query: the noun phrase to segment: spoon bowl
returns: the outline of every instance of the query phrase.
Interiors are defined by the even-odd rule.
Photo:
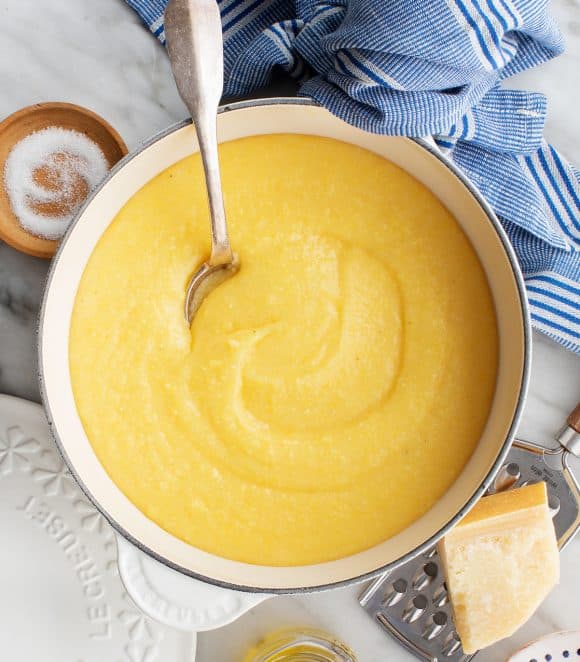
[[[207,295],[232,276],[239,270],[239,259],[235,253],[231,263],[212,265],[208,262],[204,262],[198,270],[190,279],[186,292],[184,312],[187,323],[191,325],[196,313]]]

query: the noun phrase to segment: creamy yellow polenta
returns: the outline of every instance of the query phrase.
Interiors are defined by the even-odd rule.
[[[191,274],[209,253],[209,221],[199,156],[180,161],[144,186],[123,208],[97,245],[84,272],[74,307],[70,337],[70,367],[78,412],[96,453],[112,479],[136,506],[167,531],[195,546],[224,557],[257,564],[296,565],[325,561],[358,552],[394,535],[427,511],[454,481],[477,444],[491,404],[497,371],[497,333],[491,297],[479,260],[453,217],[423,185],[389,162],[362,149],[333,140],[305,136],[275,135],[243,139],[220,146],[231,241],[241,260],[241,271],[208,296],[189,330],[183,316],[184,290]]]

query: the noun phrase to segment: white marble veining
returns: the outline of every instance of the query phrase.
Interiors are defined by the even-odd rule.
[[[2,36],[0,43],[0,118],[30,103],[45,101],[68,101],[89,107],[111,121],[132,148],[156,132],[185,116],[186,112],[175,90],[165,53],[121,0],[4,0],[0,5]],[[389,638],[360,610],[355,599],[361,587],[301,597],[280,597],[268,601],[225,629],[200,635],[198,662],[225,662],[239,660],[241,650],[274,627],[292,624],[319,625],[333,632],[351,645],[362,662],[400,662],[413,659]],[[0,391],[37,400],[35,322],[48,263],[19,254],[0,243]],[[567,37],[568,51],[564,56],[520,77],[513,85],[545,91],[549,98],[550,113],[546,136],[570,158],[580,165],[580,133],[578,126],[580,51],[580,0],[557,0],[552,7]],[[522,437],[544,442],[551,438],[569,410],[580,397],[580,359],[535,333],[531,388],[520,432]],[[515,636],[477,656],[483,661],[497,662],[526,641],[555,629],[580,628],[580,539],[571,544],[563,556],[562,581],[531,621]],[[580,463],[576,464],[576,472],[580,477]]]

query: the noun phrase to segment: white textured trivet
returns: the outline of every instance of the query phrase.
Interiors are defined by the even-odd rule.
[[[2,650],[1,659],[13,662],[192,662],[195,656],[196,634],[175,631],[149,620],[128,597],[118,574],[116,540],[110,526],[82,494],[67,470],[51,439],[43,410],[39,405],[0,394],[0,626]]]

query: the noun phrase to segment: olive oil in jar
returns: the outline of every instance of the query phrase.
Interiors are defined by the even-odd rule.
[[[249,650],[242,662],[357,662],[353,652],[331,635],[315,629],[287,629],[276,631],[267,636],[256,646]]]

